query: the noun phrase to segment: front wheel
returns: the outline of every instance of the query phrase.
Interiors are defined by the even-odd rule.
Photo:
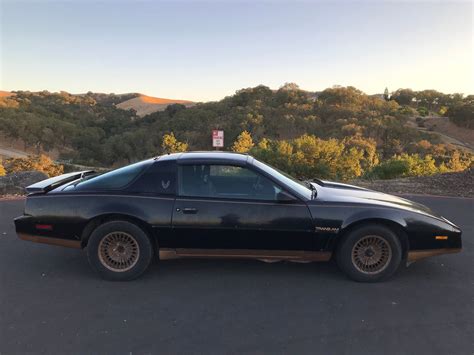
[[[134,224],[126,221],[111,221],[103,224],[96,228],[91,235],[87,247],[87,251],[89,262],[94,269],[99,273],[102,278],[115,281],[123,281],[135,279],[145,272],[152,260],[153,256],[153,246],[148,236],[141,228]]]
[[[338,265],[342,271],[353,280],[361,282],[375,282],[384,280],[393,275],[400,265],[402,257],[402,251],[399,239],[395,233],[390,229],[385,226],[374,224],[359,227],[349,232],[341,242],[336,253],[336,257]]]

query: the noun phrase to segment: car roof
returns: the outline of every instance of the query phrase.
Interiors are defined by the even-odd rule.
[[[249,155],[245,154],[228,152],[218,151],[196,151],[192,152],[173,153],[160,156],[155,159],[159,161],[163,161],[176,160],[180,164],[194,163],[199,162],[215,162],[244,164],[248,161]]]

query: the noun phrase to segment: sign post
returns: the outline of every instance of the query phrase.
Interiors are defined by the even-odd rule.
[[[212,146],[218,150],[223,147],[224,147],[224,131],[222,130],[213,130],[212,133]]]

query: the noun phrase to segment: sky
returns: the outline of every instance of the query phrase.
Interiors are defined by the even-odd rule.
[[[335,85],[354,86],[369,94],[380,93],[387,87],[391,91],[401,88],[434,89],[447,93],[461,92],[474,95],[473,2],[411,1],[217,1],[158,1],[82,0],[44,1],[0,0],[0,90],[67,91],[72,93],[97,92],[117,93],[138,92],[151,96],[198,101],[220,100],[240,89],[264,84],[275,90],[286,82],[296,82],[303,90],[318,91]]]

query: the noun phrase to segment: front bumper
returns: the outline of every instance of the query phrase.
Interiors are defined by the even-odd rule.
[[[458,253],[461,252],[462,248],[442,248],[438,249],[418,250],[409,251],[407,257],[407,265],[408,265],[419,260],[434,256],[446,254]]]

